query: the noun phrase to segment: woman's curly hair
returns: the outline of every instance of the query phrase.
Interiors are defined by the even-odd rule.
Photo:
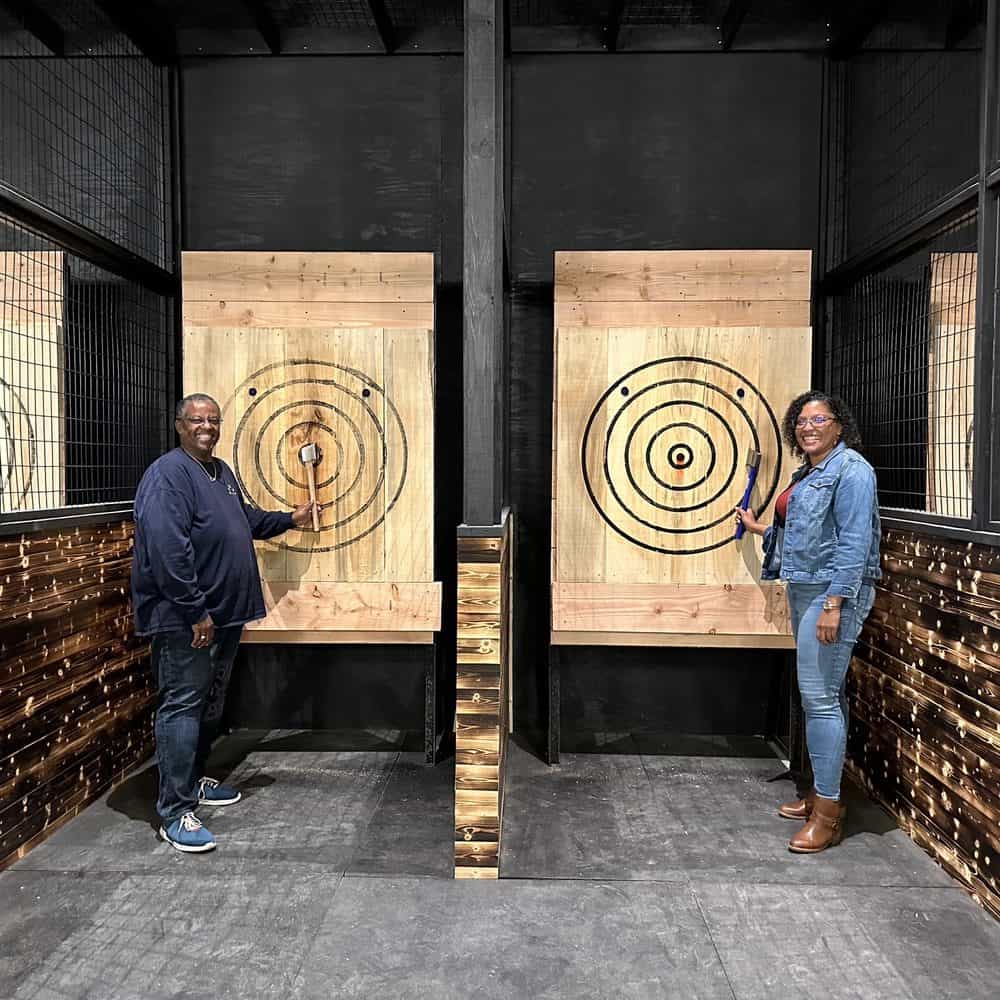
[[[797,396],[790,404],[785,414],[782,425],[783,438],[795,456],[804,458],[805,454],[799,447],[796,437],[796,423],[805,405],[811,402],[822,403],[828,408],[842,428],[840,440],[848,447],[860,452],[862,445],[861,437],[854,416],[844,401],[838,397],[816,390],[811,390]]]

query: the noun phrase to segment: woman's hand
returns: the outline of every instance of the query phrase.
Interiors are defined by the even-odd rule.
[[[312,510],[315,505],[318,514],[322,508],[318,502],[307,501],[295,508],[291,515],[292,521],[297,528],[310,530],[312,525]]]
[[[750,532],[761,536],[765,533],[767,526],[757,519],[752,509],[744,509],[738,506],[735,510],[735,519],[737,524],[743,524],[745,529]]]
[[[816,632],[818,641],[822,644],[827,645],[836,642],[838,637],[841,615],[841,611],[839,607],[831,610],[822,610],[817,621],[817,627]]]

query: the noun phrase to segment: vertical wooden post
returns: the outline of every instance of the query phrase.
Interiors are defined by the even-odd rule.
[[[464,475],[463,518],[467,525],[497,524],[503,499],[505,378],[504,362],[503,224],[504,0],[464,0],[465,59],[463,226],[464,245],[463,290]]]

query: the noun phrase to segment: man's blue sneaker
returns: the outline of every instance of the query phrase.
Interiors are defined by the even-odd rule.
[[[216,780],[208,777],[202,777],[199,782],[199,805],[225,806],[237,803],[241,800],[241,792],[233,787],[222,784]]]
[[[177,850],[188,853],[198,853],[213,850],[216,846],[216,841],[209,831],[205,829],[200,821],[193,812],[188,812],[165,827],[161,826],[159,831],[160,837]]]

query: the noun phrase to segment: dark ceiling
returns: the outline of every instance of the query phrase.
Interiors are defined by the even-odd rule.
[[[417,54],[461,52],[463,43],[463,0],[107,0],[0,0],[0,56],[118,54],[138,48],[162,64],[184,56],[209,55]],[[790,50],[825,51],[842,58],[863,49],[980,48],[987,0],[671,0],[508,0],[509,39],[511,52],[785,51]]]

